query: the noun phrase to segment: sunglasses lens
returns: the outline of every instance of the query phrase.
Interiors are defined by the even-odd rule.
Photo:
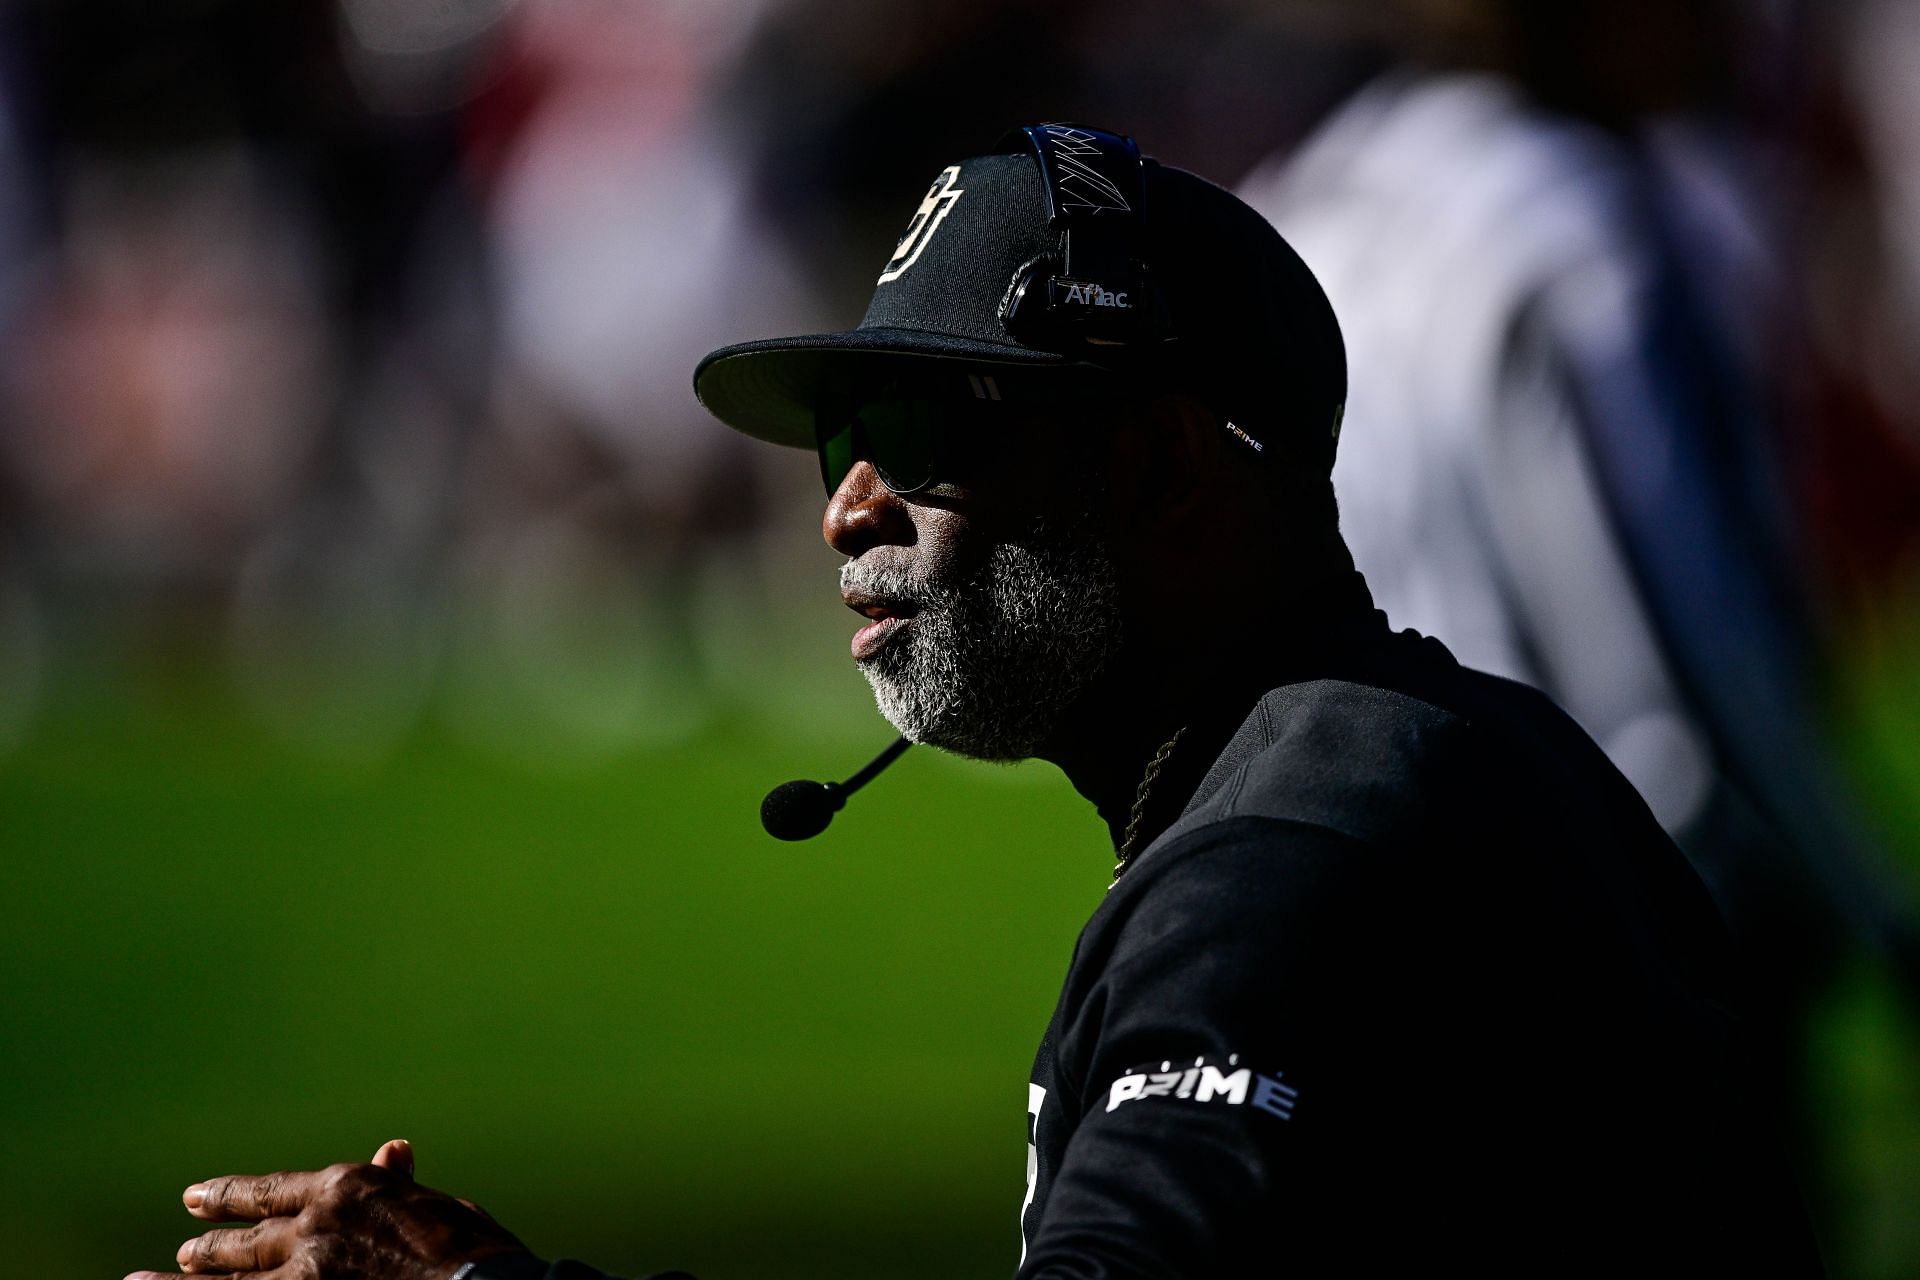
[[[843,419],[837,427],[830,427],[824,414],[816,425],[816,437],[823,481],[829,498],[836,492],[855,462],[855,450],[853,422]]]
[[[925,400],[887,400],[867,403],[851,414],[840,408],[820,411],[816,420],[816,438],[823,483],[829,496],[835,493],[858,459],[870,460],[887,486],[896,493],[913,493],[928,486],[933,480],[936,435],[940,429],[938,408]]]
[[[911,493],[926,487],[933,480],[936,425],[928,402],[921,400],[880,401],[863,407],[858,416],[866,451],[884,483],[896,493]]]

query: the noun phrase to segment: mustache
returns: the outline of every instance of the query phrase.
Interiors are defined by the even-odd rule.
[[[902,568],[876,563],[850,560],[841,566],[839,576],[841,588],[881,599],[913,604],[923,607],[942,603],[951,598],[956,585],[914,574]]]

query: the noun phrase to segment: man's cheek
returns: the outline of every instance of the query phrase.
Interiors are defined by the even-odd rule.
[[[990,555],[994,542],[985,523],[976,516],[942,508],[921,508],[921,518],[916,520],[917,552],[916,574],[925,580],[946,584],[961,584],[977,580]]]

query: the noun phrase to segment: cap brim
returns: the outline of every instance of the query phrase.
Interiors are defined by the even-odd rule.
[[[697,398],[717,419],[749,435],[772,443],[811,449],[814,445],[814,408],[823,389],[856,385],[863,379],[882,380],[905,364],[944,361],[1030,368],[1090,368],[1061,354],[909,328],[877,328],[756,341],[727,346],[708,354],[695,369],[694,385]]]

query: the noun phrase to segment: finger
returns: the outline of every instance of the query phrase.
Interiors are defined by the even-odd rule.
[[[265,1271],[279,1266],[290,1257],[297,1228],[292,1218],[276,1218],[252,1227],[215,1230],[185,1242],[176,1253],[176,1261],[183,1271],[196,1274]]]
[[[171,1272],[137,1271],[126,1275],[122,1280],[192,1280],[192,1278],[178,1273]],[[276,1280],[270,1273],[261,1272],[233,1273],[222,1280]]]
[[[414,1179],[415,1169],[414,1153],[410,1143],[407,1139],[393,1139],[383,1144],[373,1157],[372,1164],[401,1174],[410,1180]]]
[[[207,1221],[256,1221],[275,1216],[295,1216],[327,1186],[335,1170],[323,1170],[220,1177],[189,1186],[183,1194],[183,1202],[193,1215]]]

